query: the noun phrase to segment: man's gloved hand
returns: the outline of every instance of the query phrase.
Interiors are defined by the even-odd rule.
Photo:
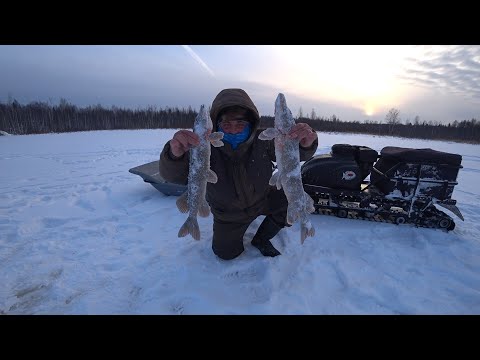
[[[197,134],[190,130],[180,130],[175,133],[173,137],[170,141],[170,150],[174,157],[181,157],[185,153],[190,150],[190,148],[196,146],[201,142]]]
[[[317,134],[308,124],[304,123],[297,123],[290,131],[287,135],[290,138],[295,138],[299,140],[300,144],[303,148],[309,148],[317,138]]]

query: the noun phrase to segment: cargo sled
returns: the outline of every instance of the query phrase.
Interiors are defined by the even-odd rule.
[[[182,185],[170,183],[166,181],[160,176],[159,171],[159,161],[157,160],[129,169],[129,172],[136,175],[139,175],[145,182],[150,184],[158,190],[166,195],[171,195],[178,196],[187,190],[187,185]]]
[[[329,154],[317,155],[302,164],[301,173],[305,191],[315,200],[315,213],[347,218],[387,222],[398,224],[408,223],[418,226],[443,229],[447,231],[453,230],[455,226],[453,218],[439,209],[439,207],[448,210],[463,221],[463,217],[452,197],[462,159],[461,155],[442,152],[429,149],[414,149],[388,146],[382,149],[380,153],[368,147],[345,144],[334,144]]]

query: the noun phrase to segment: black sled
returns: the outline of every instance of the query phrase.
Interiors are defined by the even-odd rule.
[[[329,154],[317,155],[302,164],[301,173],[305,191],[313,198],[315,205],[315,213],[347,218],[387,222],[398,224],[411,224],[418,226],[443,229],[449,231],[454,229],[455,223],[452,217],[442,211],[438,207],[449,210],[463,221],[463,217],[452,197],[462,159],[461,155],[442,152],[429,149],[417,149],[394,147],[389,146],[382,149],[380,153],[368,147],[344,144],[335,144]]]

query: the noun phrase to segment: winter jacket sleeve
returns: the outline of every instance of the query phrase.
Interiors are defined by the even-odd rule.
[[[317,149],[318,145],[318,136],[309,148],[304,148],[301,146],[299,146],[300,154],[300,161],[305,161],[311,158],[315,153]]]
[[[169,182],[177,184],[186,185],[188,181],[189,159],[189,152],[185,153],[185,154],[178,158],[174,157],[170,150],[170,140],[165,145],[160,155],[159,167],[159,171],[162,178]]]

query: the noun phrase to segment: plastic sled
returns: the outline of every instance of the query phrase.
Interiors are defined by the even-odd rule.
[[[159,160],[148,163],[129,169],[129,172],[133,174],[138,175],[145,181],[143,182],[149,183],[159,191],[168,196],[172,195],[177,196],[181,195],[182,193],[186,191],[187,187],[186,185],[182,185],[170,183],[165,180],[160,176],[159,171]]]

